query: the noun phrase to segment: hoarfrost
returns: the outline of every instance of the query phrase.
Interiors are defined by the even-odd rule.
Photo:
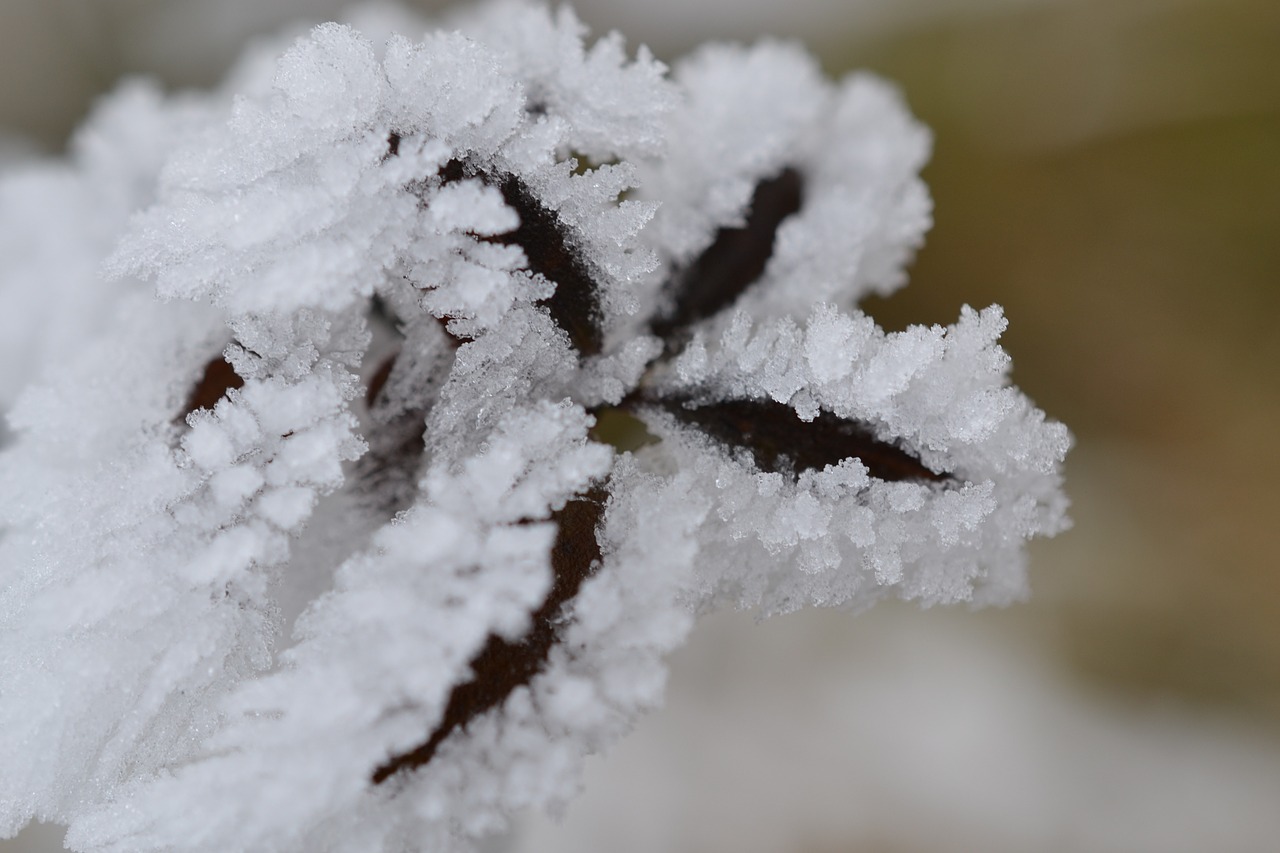
[[[365,10],[355,17],[376,43],[349,25],[323,24],[268,62],[250,54],[218,94],[170,97],[133,82],[105,101],[81,132],[69,163],[10,170],[0,180],[6,251],[0,293],[7,322],[0,396],[15,436],[0,458],[0,646],[6,669],[0,701],[0,833],[12,835],[33,818],[69,824],[68,844],[87,851],[467,849],[523,806],[557,809],[575,794],[583,755],[605,747],[662,698],[663,656],[683,640],[696,613],[727,605],[777,613],[808,605],[864,608],[884,598],[1004,604],[1025,594],[1023,542],[1067,526],[1058,470],[1071,438],[1009,383],[1000,308],[963,309],[956,324],[886,334],[856,304],[898,286],[929,222],[929,198],[918,177],[930,140],[888,85],[863,74],[830,84],[796,45],[708,46],[669,70],[613,33],[591,44],[573,12],[511,2],[455,15],[452,32],[389,34],[413,18]]]

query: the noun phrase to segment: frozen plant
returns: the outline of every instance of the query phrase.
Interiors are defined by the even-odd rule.
[[[834,84],[794,45],[707,46],[669,70],[642,49],[631,60],[616,33],[589,45],[573,13],[507,3],[468,13],[423,36],[383,35],[393,24],[367,11],[355,26],[320,25],[272,62],[250,56],[221,93],[170,100],[136,84],[117,92],[82,131],[76,160],[47,172],[10,175],[0,187],[4,221],[74,215],[60,239],[0,279],[0,308],[29,310],[40,363],[5,372],[12,440],[0,459],[0,732],[0,834],[12,835],[32,818],[68,824],[67,844],[78,851],[280,851],[465,850],[523,807],[560,808],[575,792],[583,755],[608,745],[661,698],[665,654],[684,640],[695,614],[728,605],[774,615],[812,604],[860,609],[889,596],[922,602],[1006,603],[1024,594],[1023,542],[1066,526],[1058,469],[1071,438],[1008,383],[1001,309],[963,310],[956,324],[886,333],[855,306],[864,295],[893,291],[929,222],[929,197],[917,176],[930,142],[888,85],[862,74]],[[51,310],[36,271],[46,262],[64,300]]]

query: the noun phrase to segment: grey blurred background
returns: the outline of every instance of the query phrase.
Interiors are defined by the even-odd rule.
[[[924,174],[935,197],[936,225],[903,293],[864,306],[887,327],[954,320],[962,303],[1005,305],[1017,383],[1078,436],[1067,470],[1076,530],[1032,548],[1033,601],[999,613],[884,608],[856,618],[836,613],[803,614],[758,625],[734,615],[708,620],[674,661],[668,708],[646,719],[632,738],[590,766],[585,791],[560,825],[533,816],[517,828],[507,846],[526,851],[1266,851],[1280,849],[1280,440],[1280,290],[1280,3],[1258,0],[578,0],[577,10],[597,34],[614,27],[668,59],[709,38],[797,37],[809,42],[831,74],[867,67],[898,82],[916,114],[935,130],[935,158]],[[0,145],[56,152],[93,99],[124,73],[153,73],[171,87],[211,84],[249,38],[297,18],[326,19],[344,5],[326,0],[0,0]],[[0,851],[58,848],[56,827],[0,843]]]

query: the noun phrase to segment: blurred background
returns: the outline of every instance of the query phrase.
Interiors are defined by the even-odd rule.
[[[577,0],[578,11],[597,33],[616,28],[670,60],[706,38],[798,37],[810,43],[832,75],[867,67],[895,81],[935,136],[935,157],[924,173],[935,198],[936,224],[903,292],[865,306],[884,326],[953,321],[963,303],[1004,305],[1011,324],[1005,339],[1020,387],[1077,434],[1066,472],[1076,529],[1032,548],[1033,600],[1005,611],[878,609],[868,614],[806,613],[757,625],[744,615],[709,618],[674,660],[668,705],[609,755],[592,759],[583,794],[559,823],[530,816],[503,845],[518,851],[706,851],[828,853],[839,851],[1280,851],[1280,352],[1280,2],[1259,0]],[[249,39],[294,19],[331,17],[343,4],[321,0],[0,0],[0,153],[57,152],[92,100],[124,73],[152,73],[172,87],[211,84]],[[58,829],[37,826],[0,851],[60,849]]]

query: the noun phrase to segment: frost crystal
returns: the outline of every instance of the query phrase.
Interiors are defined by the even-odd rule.
[[[775,614],[809,604],[860,608],[892,596],[924,602],[1006,603],[1024,594],[1023,542],[1067,525],[1058,469],[1071,438],[1009,384],[1001,309],[963,310],[957,324],[887,334],[856,307],[862,296],[894,290],[929,221],[929,197],[917,176],[930,142],[889,86],[864,75],[829,84],[804,52],[787,44],[706,47],[671,70],[612,35],[589,45],[573,13],[508,3],[456,18],[453,31],[370,40],[349,25],[321,25],[269,64],[255,54],[232,75],[227,94],[167,99],[141,83],[118,90],[80,133],[71,162],[4,177],[0,398],[14,434],[0,461],[0,648],[5,667],[0,699],[0,834],[13,835],[31,818],[67,823],[77,851],[465,850],[521,807],[557,808],[575,793],[582,756],[613,741],[662,696],[664,655],[683,640],[696,613],[727,604]],[[385,34],[392,25],[365,11],[360,30]]]

